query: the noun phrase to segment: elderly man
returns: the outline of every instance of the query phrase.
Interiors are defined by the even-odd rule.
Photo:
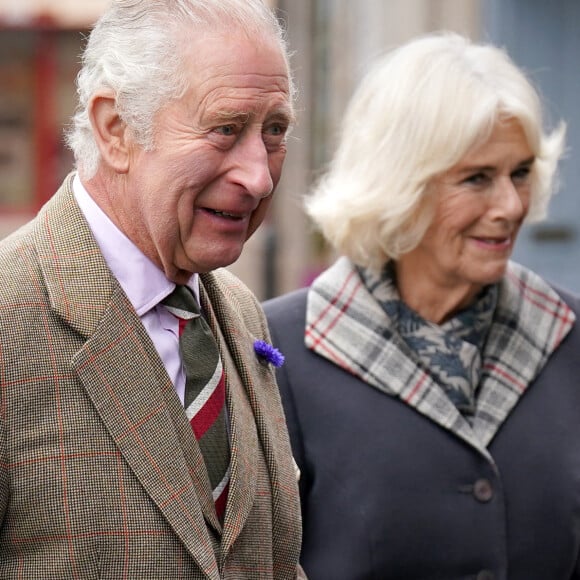
[[[300,524],[296,477],[272,366],[278,362],[256,299],[236,278],[219,268],[233,263],[263,218],[279,180],[286,151],[286,136],[293,121],[292,84],[283,33],[273,13],[258,0],[115,0],[90,34],[78,80],[79,106],[68,136],[77,167],[34,220],[0,244],[0,578],[258,579],[299,577]]]

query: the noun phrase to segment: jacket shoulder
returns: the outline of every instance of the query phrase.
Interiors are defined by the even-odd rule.
[[[21,227],[0,242],[0,302],[6,306],[25,297],[30,295],[32,286],[40,287],[41,274],[37,248],[34,242],[34,233],[37,219],[34,219]]]
[[[253,334],[261,336],[267,333],[267,327],[263,311],[258,300],[255,295],[237,276],[225,269],[221,268],[211,272],[200,275],[200,279],[210,299],[213,308],[222,320],[236,321],[242,324]]]
[[[258,300],[246,284],[235,275],[226,269],[220,268],[209,273],[201,274],[200,277],[203,284],[209,292],[228,300],[231,304],[235,305],[242,310],[247,309],[255,310],[260,308]]]

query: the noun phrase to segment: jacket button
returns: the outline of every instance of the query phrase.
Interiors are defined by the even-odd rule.
[[[476,579],[477,580],[493,580],[495,579],[495,575],[492,571],[486,570],[482,570],[477,574]]]
[[[475,482],[473,489],[473,494],[476,499],[480,502],[484,503],[488,502],[492,499],[493,495],[493,489],[491,484],[489,480],[485,479],[480,479]],[[487,577],[482,577],[483,580]]]

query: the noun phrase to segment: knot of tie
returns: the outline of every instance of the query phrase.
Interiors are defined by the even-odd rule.
[[[200,306],[193,293],[187,286],[178,285],[170,295],[165,298],[162,302],[172,314],[179,318],[187,320],[200,316]]]
[[[187,410],[192,399],[198,396],[197,389],[202,389],[210,380],[218,368],[221,373],[221,367],[218,346],[209,326],[201,314],[199,304],[192,291],[186,286],[178,285],[170,295],[162,302],[171,313],[179,319],[180,352],[186,375],[186,395],[185,406]]]

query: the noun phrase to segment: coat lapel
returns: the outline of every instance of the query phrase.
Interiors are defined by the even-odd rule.
[[[67,324],[88,338],[73,358],[72,365],[110,435],[130,468],[208,578],[219,578],[216,559],[199,501],[195,472],[190,474],[182,448],[199,463],[194,442],[188,444],[183,425],[187,421],[169,379],[150,339],[128,299],[108,269],[87,224],[73,198],[70,176],[61,189],[39,215],[37,243],[40,263],[52,306]]]
[[[355,269],[346,258],[340,258],[336,264],[315,281],[308,295],[307,314],[307,325],[305,333],[306,346],[386,394],[398,397],[419,412],[479,450],[484,456],[489,457],[487,450],[482,446],[468,423],[429,375],[419,368],[407,354],[405,345],[388,331],[389,324],[384,311],[368,292]]]
[[[346,258],[341,258],[314,282],[308,296],[305,342],[307,347],[359,377],[364,381],[389,395],[396,396],[433,421],[468,443],[489,459],[488,444],[527,388],[546,363],[551,353],[557,348],[574,323],[574,315],[554,291],[534,274],[512,263],[500,286],[500,297],[491,331],[484,352],[484,371],[473,427],[458,411],[435,381],[415,363],[402,339],[390,331],[390,321],[378,302],[368,292],[356,270]]]
[[[258,455],[260,447],[255,421],[243,381],[238,372],[240,357],[239,341],[253,343],[252,337],[244,334],[235,338],[224,328],[244,328],[232,321],[228,306],[221,296],[214,304],[220,304],[220,311],[213,310],[205,285],[209,287],[215,301],[216,294],[211,275],[204,275],[204,286],[201,290],[202,306],[211,328],[218,340],[222,362],[225,370],[228,412],[230,432],[231,464],[230,486],[222,536],[222,554],[226,554],[241,531],[253,505],[257,486]],[[244,366],[249,363],[247,351],[241,355]],[[224,316],[229,319],[228,324],[223,324]]]
[[[547,363],[552,354],[571,330],[576,320],[575,314],[553,289],[532,271],[512,262],[499,286],[499,298],[492,327],[484,351],[484,364],[477,406],[485,411],[475,415],[473,427],[479,438],[486,446],[491,441],[506,418]]]
[[[273,528],[274,553],[287,551],[288,538],[299,533],[299,523],[295,516],[299,510],[297,485],[285,421],[273,368],[259,359],[254,350],[255,339],[268,340],[267,326],[257,303],[240,304],[238,299],[241,294],[237,289],[239,282],[224,271],[200,275],[208,299],[214,307],[215,320],[211,324],[218,322],[227,351],[222,353],[229,374],[228,387],[228,399],[232,429],[232,478],[222,541],[222,558],[226,555],[245,525],[257,490],[257,470],[261,468],[259,462],[266,460],[272,490]],[[289,536],[283,538],[277,530],[284,530]],[[287,547],[277,548],[278,543]]]

